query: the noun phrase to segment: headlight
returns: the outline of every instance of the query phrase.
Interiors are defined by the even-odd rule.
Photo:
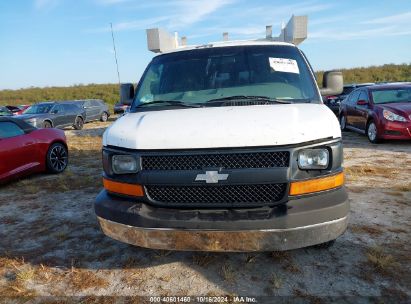
[[[112,158],[112,168],[114,173],[117,174],[123,174],[136,173],[138,172],[140,168],[139,163],[136,157],[132,155],[114,155]]]
[[[329,153],[327,149],[304,149],[299,152],[298,157],[298,165],[300,169],[325,169],[328,167],[329,161]]]
[[[390,121],[395,121],[406,122],[406,119],[403,117],[392,112],[387,110],[383,110],[383,114],[384,118]]]
[[[25,122],[35,127],[36,127],[36,119],[34,118],[29,119],[25,120]]]

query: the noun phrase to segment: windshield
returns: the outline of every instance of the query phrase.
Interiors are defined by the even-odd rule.
[[[41,114],[48,113],[54,105],[55,104],[38,104],[36,105],[30,106],[26,111],[25,109],[24,114]]]
[[[372,91],[373,102],[376,104],[389,103],[396,103],[411,102],[411,87],[404,87],[402,88],[393,89],[381,90],[376,90]]]
[[[311,73],[301,54],[296,47],[277,45],[220,47],[191,50],[162,55],[154,58],[144,74],[139,86],[133,106],[159,101],[179,101],[187,104],[194,103],[204,104],[213,100],[235,96],[263,96],[268,98],[286,100],[292,102],[319,102],[320,98]]]

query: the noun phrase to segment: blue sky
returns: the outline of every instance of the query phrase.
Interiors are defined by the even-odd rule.
[[[265,25],[273,24],[273,34],[278,35],[282,21],[286,22],[292,14],[309,16],[309,38],[300,45],[315,69],[327,69],[374,65],[389,63],[411,63],[411,0],[384,1],[344,0],[321,1],[317,0],[291,1],[262,0],[149,0],[20,0],[12,1],[0,0],[0,89],[14,89],[33,86],[61,86],[92,83],[115,83],[117,79],[109,22],[113,22],[122,82],[136,82],[153,55],[147,50],[145,29],[158,26],[188,37],[188,44],[204,43],[222,39],[222,32],[228,31],[231,39],[247,39],[264,37]]]

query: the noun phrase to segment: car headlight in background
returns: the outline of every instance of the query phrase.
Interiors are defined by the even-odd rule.
[[[34,118],[29,119],[25,120],[25,122],[35,127],[36,127],[36,119]]]
[[[114,173],[117,174],[124,174],[137,173],[140,169],[139,161],[138,160],[135,156],[131,155],[114,155],[112,158],[112,168]]]
[[[329,161],[329,152],[328,150],[323,148],[324,149],[305,149],[300,151],[298,155],[298,165],[300,169],[308,170],[311,169],[325,169],[328,167]]]
[[[393,121],[406,122],[406,119],[403,117],[399,115],[387,110],[383,110],[383,114],[384,118],[390,121]]]

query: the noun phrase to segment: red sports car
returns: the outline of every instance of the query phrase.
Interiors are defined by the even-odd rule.
[[[31,173],[47,171],[51,173],[60,173],[64,171],[68,164],[68,151],[64,131],[56,129],[38,129],[30,125],[22,120],[11,117],[0,117],[0,184]]]
[[[373,143],[386,139],[407,140],[411,140],[411,85],[407,84],[400,85],[396,84],[394,85],[377,85],[360,88],[355,90],[342,102],[339,115],[341,128],[343,130],[348,129],[362,133],[367,135],[369,140]]]

